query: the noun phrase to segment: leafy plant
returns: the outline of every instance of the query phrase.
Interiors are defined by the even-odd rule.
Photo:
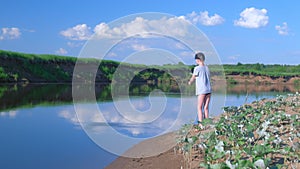
[[[184,147],[193,147],[194,145],[198,145],[203,149],[204,161],[199,165],[205,168],[267,168],[294,168],[300,164],[299,157],[300,159],[300,97],[299,93],[283,96],[279,96],[272,100],[267,101],[265,100],[255,102],[250,105],[245,105],[238,107],[225,107],[223,115],[216,121],[205,125],[209,125],[213,127],[211,130],[205,133],[200,132],[196,134],[196,137],[201,139],[190,142],[182,142],[178,144]],[[195,137],[193,134],[189,133],[186,135],[181,137],[191,138]],[[293,115],[285,113],[286,109],[293,113],[291,114]],[[194,151],[191,149],[183,149],[183,151]]]

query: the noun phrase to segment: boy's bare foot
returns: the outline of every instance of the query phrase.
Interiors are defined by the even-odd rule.
[[[198,121],[198,125],[195,125],[194,130],[196,132],[203,130],[205,127],[202,125],[200,121]]]

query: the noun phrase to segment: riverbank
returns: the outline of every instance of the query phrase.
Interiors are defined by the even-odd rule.
[[[143,169],[156,168],[197,168],[234,166],[238,168],[260,166],[282,168],[299,168],[300,166],[300,105],[300,94],[296,94],[285,96],[279,96],[273,99],[267,100],[264,99],[251,104],[238,107],[231,107],[225,108],[225,112],[219,117],[216,117],[212,120],[206,120],[205,125],[210,127],[205,130],[195,130],[196,128],[188,125],[184,126],[176,135],[172,134],[160,136],[141,143],[128,150],[131,152],[140,152],[142,147],[146,147],[152,143],[162,142],[166,139],[177,139],[181,140],[176,146],[168,151],[152,157],[142,158],[130,158],[120,157],[108,166],[107,169],[114,168],[139,168]]]
[[[186,65],[181,62],[175,64],[159,65],[144,65],[125,63],[109,60],[101,60],[89,58],[79,58],[67,56],[47,55],[30,54],[7,51],[0,50],[0,83],[71,83],[74,81],[83,82],[92,81],[104,83],[111,83],[115,75],[114,80],[125,81],[129,81],[135,83],[162,84],[167,85],[179,91],[177,83],[186,83],[190,77],[190,73],[194,65]],[[230,84],[291,84],[296,86],[300,86],[300,65],[278,65],[246,64],[239,63],[236,65],[230,65],[226,64],[222,65],[209,65],[213,84],[225,83]],[[82,68],[83,72],[78,72],[74,77],[74,71],[75,65]],[[122,72],[115,72],[122,67]]]

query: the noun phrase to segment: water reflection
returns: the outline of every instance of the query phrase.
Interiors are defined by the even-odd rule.
[[[22,108],[12,111],[2,112],[0,116],[0,134],[1,132],[0,147],[1,152],[0,155],[0,168],[9,168],[13,169],[22,168],[42,168],[46,169],[59,168],[72,168],[81,169],[88,168],[92,169],[103,168],[115,159],[115,155],[111,154],[95,145],[85,134],[79,125],[73,125],[74,119],[76,115],[72,104],[66,104],[68,105],[46,106],[37,106],[33,108]]]
[[[73,102],[72,95],[72,88],[71,84],[30,84],[26,85],[14,84],[0,84],[0,112],[21,108],[32,107],[36,105],[42,105],[47,106],[56,105],[69,104]],[[184,96],[194,96],[194,86],[187,86],[180,91],[176,85],[172,84],[133,84],[135,83],[129,85],[129,93],[130,97],[139,96],[147,96],[154,90],[158,89],[165,93],[169,97],[179,97],[178,95],[179,91]],[[235,85],[227,85],[227,94],[246,95],[247,93],[251,95],[252,94],[266,92],[273,92],[294,93],[300,90],[300,86],[290,85],[284,85],[272,84],[266,85],[244,84],[239,84]],[[96,94],[96,100],[99,102],[106,102],[112,101],[111,86],[110,84],[101,84],[99,83],[95,85],[95,91],[91,91]],[[142,103],[134,102],[136,109],[145,110],[149,104],[144,102],[145,106],[140,104]],[[118,88],[118,95],[126,94],[128,89],[124,88]],[[218,90],[219,85],[214,85],[214,93],[218,94],[225,92]]]
[[[189,119],[184,119],[187,121],[191,120],[195,114],[195,100],[193,87],[186,88],[181,96],[178,94],[179,90],[174,84],[165,85],[159,84],[130,84],[129,89],[130,100],[123,99],[121,94],[126,94],[125,89],[118,89],[119,100],[114,100],[114,106],[112,103],[111,85],[107,84],[96,84],[95,91],[98,106],[102,113],[100,114],[91,109],[91,105],[85,104],[84,108],[79,115],[86,122],[90,122],[87,127],[95,131],[103,130],[102,127],[108,125],[120,133],[133,137],[141,138],[153,136],[166,130],[173,125],[177,117],[180,109],[184,112]],[[37,105],[50,106],[57,105],[72,104],[72,86],[69,84],[32,84],[24,86],[15,84],[13,85],[0,85],[0,117],[4,117],[15,118],[18,113],[16,109],[29,107],[33,107]],[[288,85],[247,85],[229,85],[227,89],[227,100],[231,105],[238,101],[234,98],[228,96],[233,95],[241,100],[245,99],[246,95],[257,96],[253,98],[258,98],[261,93],[266,92],[295,92],[299,90],[298,86]],[[147,97],[151,92],[158,89],[166,93],[168,100],[164,105],[154,106],[156,109],[151,110],[151,102],[161,104],[161,96],[156,97],[151,101],[151,97]],[[80,125],[76,116],[73,110],[63,110],[57,115],[66,119],[75,125]],[[212,100],[218,100],[222,93],[214,92]],[[221,113],[221,109],[216,109],[211,111],[212,117]],[[211,109],[223,107],[222,104],[215,106],[219,101],[215,101],[215,105]],[[189,105],[186,109],[181,109],[182,102]],[[116,109],[115,105],[121,105],[122,111]],[[166,108],[167,111],[158,110],[157,108],[162,108]],[[237,103],[242,105],[242,102]],[[138,113],[133,113],[134,110]],[[158,111],[162,114],[157,114]]]
[[[71,85],[63,84],[32,84],[23,86],[18,84],[12,84],[6,85],[2,84],[0,87],[0,111],[10,110],[12,109],[21,108],[32,107],[36,105],[58,105],[62,104],[71,103],[72,99],[71,90]]]
[[[5,112],[0,112],[0,117],[4,117],[15,118],[17,116],[18,112],[19,111],[12,110],[11,111]]]

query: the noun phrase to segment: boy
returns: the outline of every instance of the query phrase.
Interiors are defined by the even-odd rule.
[[[208,118],[209,116],[209,106],[211,95],[211,94],[210,73],[208,68],[204,63],[205,59],[205,55],[200,52],[195,54],[195,60],[197,64],[197,65],[194,69],[193,74],[191,78],[188,83],[190,85],[196,78],[196,94],[198,98],[197,105],[198,115],[198,119],[199,127],[202,127],[201,124],[203,117],[203,109],[204,111],[204,118]]]

